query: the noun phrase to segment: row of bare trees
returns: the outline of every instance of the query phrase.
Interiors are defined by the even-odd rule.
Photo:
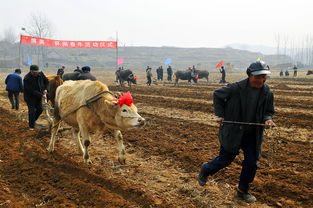
[[[45,62],[45,58],[47,57],[47,50],[45,47],[39,46],[23,45],[22,48],[19,42],[19,38],[20,34],[43,38],[50,38],[53,33],[53,27],[51,22],[47,18],[44,14],[40,13],[34,13],[29,16],[28,23],[22,28],[18,28],[21,32],[17,32],[11,27],[4,30],[3,36],[0,40],[1,47],[0,52],[0,60],[2,63],[17,62],[16,65],[20,65],[20,61],[25,59],[25,54],[32,55],[30,56],[36,57],[37,60],[33,62],[42,66]],[[13,61],[12,57],[15,57]],[[22,61],[23,63],[26,61]]]
[[[294,64],[299,63],[303,63],[304,65],[311,66],[313,65],[313,36],[312,34],[308,34],[300,38],[296,39],[291,38],[287,35],[282,35],[278,33],[279,34],[275,34],[276,52],[277,55],[282,55],[289,56]]]

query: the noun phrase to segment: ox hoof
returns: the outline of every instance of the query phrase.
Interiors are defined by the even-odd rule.
[[[118,158],[119,163],[123,165],[126,164],[126,159],[124,158]]]
[[[45,149],[50,153],[51,153],[55,150],[53,149],[52,149],[48,147],[48,148]]]
[[[92,161],[89,159],[83,161],[87,164],[92,164]]]

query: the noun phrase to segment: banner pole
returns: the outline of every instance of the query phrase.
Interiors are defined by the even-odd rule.
[[[116,31],[116,71],[118,68],[118,31]]]
[[[20,70],[21,60],[21,34],[20,36],[19,49],[19,58],[18,61],[19,59],[18,67]]]

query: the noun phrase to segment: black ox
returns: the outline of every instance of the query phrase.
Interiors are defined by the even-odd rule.
[[[195,70],[195,73],[198,74],[198,79],[200,79],[205,78],[208,84],[209,77],[208,79],[209,75],[209,72],[205,70]]]
[[[176,79],[175,77],[175,87],[178,83],[178,81],[179,79],[184,80],[188,80],[188,81],[190,84],[192,79],[195,83],[197,83],[198,77],[198,75],[196,71],[186,70],[188,71],[176,71],[174,75],[175,75]]]
[[[123,85],[125,81],[127,82],[129,87],[131,87],[131,84],[137,84],[137,79],[134,75],[132,71],[127,69],[128,70],[118,70],[115,72],[117,84],[120,86],[124,86]]]
[[[79,72],[73,72],[71,73],[67,73],[63,74],[62,78],[64,81],[69,80],[75,80],[73,81],[78,80],[78,78],[81,73]]]

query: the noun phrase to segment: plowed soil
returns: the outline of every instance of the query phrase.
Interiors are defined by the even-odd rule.
[[[213,119],[212,92],[222,85],[202,83],[190,86],[186,83],[176,87],[171,84],[145,86],[143,81],[133,88],[110,86],[114,75],[98,78],[109,85],[110,91],[131,91],[140,114],[148,120],[145,127],[122,132],[127,154],[127,165],[120,165],[117,160],[116,142],[111,134],[107,134],[100,138],[93,137],[90,149],[92,164],[85,164],[69,131],[61,132],[53,154],[46,151],[50,138],[50,133],[44,129],[29,131],[27,127],[27,107],[21,98],[21,109],[17,111],[11,109],[3,85],[0,92],[0,207],[198,207],[313,207],[313,143],[312,135],[313,123],[313,79],[309,77],[283,79],[274,77],[268,81],[274,93],[276,113],[274,119],[278,127],[266,131],[262,156],[259,162],[259,169],[250,191],[259,199],[255,204],[249,205],[238,200],[235,195],[243,157],[241,153],[231,165],[210,178],[206,187],[200,187],[196,180],[201,164],[214,158],[218,154],[217,124],[208,120]],[[233,74],[229,79],[235,81],[242,75]],[[44,124],[46,116],[42,115],[38,122]]]

